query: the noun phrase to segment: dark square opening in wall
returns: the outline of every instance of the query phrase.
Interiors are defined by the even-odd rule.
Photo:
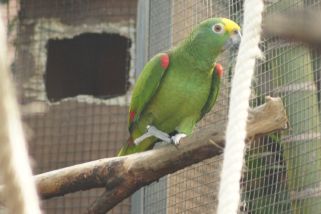
[[[70,39],[52,39],[48,41],[47,48],[47,60],[45,78],[45,83],[47,96],[50,101],[58,101],[64,98],[80,95],[91,95],[102,98],[109,98],[125,94],[128,88],[129,69],[130,61],[130,54],[129,50],[131,43],[130,39],[117,34],[97,33],[85,33]]]

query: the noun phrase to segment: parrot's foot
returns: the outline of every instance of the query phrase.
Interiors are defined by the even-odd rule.
[[[188,135],[181,133],[179,133],[171,137],[172,143],[175,145],[179,145],[181,139],[187,136]]]
[[[186,137],[186,134],[180,133],[175,134],[174,136],[170,136],[170,135],[160,130],[153,126],[148,125],[147,128],[147,132],[142,135],[134,140],[135,145],[139,145],[141,142],[150,137],[153,136],[160,140],[161,140],[166,143],[172,144],[176,146],[177,146],[182,138]]]
[[[172,140],[168,134],[164,132],[160,131],[160,130],[153,126],[148,125],[147,128],[147,132],[141,136],[135,139],[134,144],[135,142],[135,146],[136,145],[140,144],[143,140],[152,136],[153,136],[167,143],[171,143],[172,141]]]
[[[152,136],[153,136],[165,142],[170,143],[171,141],[171,140],[170,136],[166,133],[160,130],[153,126],[147,126],[147,128],[148,132],[152,134]]]

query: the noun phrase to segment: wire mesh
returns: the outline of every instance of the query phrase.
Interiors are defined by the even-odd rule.
[[[170,0],[161,1],[154,0],[149,1],[149,26],[148,57],[150,58],[159,52],[165,51],[170,48],[171,42],[171,4]],[[153,184],[143,188],[144,203],[143,212],[146,213],[162,213],[166,212],[167,203],[166,198],[167,177],[165,176]]]
[[[136,1],[92,0],[75,0],[71,1],[59,0],[20,0],[15,7],[8,7],[9,11],[15,11],[19,13],[15,20],[10,22],[16,28],[15,54],[13,70],[16,81],[30,148],[31,154],[35,164],[34,168],[36,174],[101,158],[115,156],[121,146],[127,139],[127,116],[129,97],[129,83],[133,77],[135,41]],[[45,213],[84,213],[89,206],[104,190],[93,190],[80,192],[49,200],[43,201],[43,209]],[[130,199],[126,199],[109,213],[130,213]],[[51,99],[48,93],[48,84],[55,82],[52,88],[55,93],[64,93],[62,97]],[[105,43],[99,43],[97,37],[102,37]],[[116,87],[122,87],[122,90],[114,91]],[[107,85],[109,90],[100,90]]]
[[[92,0],[24,0],[18,1],[10,0],[6,7],[7,13],[9,41],[14,41],[11,51],[13,72],[16,82],[31,153],[35,163],[35,172],[39,173],[96,159],[115,155],[117,151],[127,138],[127,114],[130,83],[134,82],[135,42],[134,37],[137,1]],[[257,61],[256,72],[252,87],[252,98],[250,105],[254,107],[264,103],[264,96],[280,96],[286,107],[290,126],[288,130],[260,137],[249,142],[244,162],[244,170],[241,184],[242,196],[239,213],[320,213],[321,208],[320,187],[321,175],[320,115],[321,101],[321,61],[319,47],[310,47],[278,38],[264,37],[261,46],[265,56],[265,60]],[[89,81],[96,69],[107,73],[111,79],[115,78],[112,72],[96,61],[85,71],[78,67],[69,68],[67,79],[55,88],[64,91],[73,86],[82,88],[78,94],[59,100],[48,100],[46,88],[48,64],[48,41],[70,40],[84,33],[117,35],[125,40],[117,45],[125,45],[124,51],[117,57],[125,57],[123,77],[125,92],[97,96],[93,92],[97,79],[91,85],[79,86],[78,82],[85,79]],[[217,204],[217,193],[222,156],[217,156],[165,177],[143,189],[143,205],[141,213],[215,213]],[[159,52],[164,51],[182,41],[196,24],[209,17],[228,17],[242,24],[243,0],[149,0],[148,47],[142,55],[150,57]],[[213,110],[197,125],[196,130],[213,123],[224,130],[227,118],[229,88],[236,51],[232,50],[222,53],[217,61],[223,65],[225,72],[219,97]],[[83,213],[102,191],[91,190],[84,192],[76,193],[42,202],[45,213]],[[320,9],[321,0],[278,0],[266,2],[266,15],[297,9]],[[128,198],[109,213],[130,213],[130,203]],[[110,48],[106,47],[105,60],[117,61],[116,54],[108,52]],[[85,60],[91,57],[85,52],[83,56]],[[65,55],[67,64],[71,61]]]
[[[166,177],[144,189],[144,205],[143,209],[144,213],[213,213],[216,209],[216,202],[217,200],[215,191],[218,186],[218,179],[221,157],[217,157],[193,166],[192,166]],[[165,1],[150,1],[150,6],[149,57],[160,51],[165,51],[168,49],[167,45],[170,40],[170,45],[175,45],[188,35],[188,34],[198,23],[206,18],[213,16],[223,16],[228,17],[229,11],[229,4],[224,1],[220,1],[218,5],[211,1],[177,1],[171,1],[170,5]],[[212,112],[199,122],[197,129],[214,122],[221,123],[225,123],[227,114],[228,80],[227,75],[223,82],[221,92],[218,102]],[[227,68],[229,64],[222,56],[220,62],[223,66]],[[164,5],[168,8],[164,14],[160,14],[164,9]],[[169,20],[167,16],[170,12],[172,18]],[[168,40],[168,32],[172,34]],[[151,22],[154,18],[155,22]],[[227,57],[229,55],[223,54]],[[162,184],[163,189],[160,188]]]
[[[256,73],[252,87],[252,98],[250,105],[254,107],[264,103],[265,96],[277,96],[281,97],[286,107],[290,128],[284,131],[257,138],[249,143],[244,161],[244,170],[241,184],[242,196],[239,213],[320,213],[320,147],[320,53],[317,48],[309,47],[298,42],[293,42],[274,37],[264,37],[261,46],[265,56],[264,60],[256,62]],[[155,208],[152,213],[215,213],[217,202],[217,190],[219,183],[219,178],[221,157],[216,157],[167,176],[167,181],[163,191],[167,191],[166,197],[159,198],[160,188],[150,192],[145,197],[158,199],[163,206],[160,210],[156,201],[144,201],[145,213],[150,213],[150,207]],[[167,19],[158,19],[157,29],[150,28],[149,50],[156,48],[159,51],[167,50],[167,46],[162,44],[166,39],[155,43],[154,38],[160,39],[159,34],[164,34],[171,32],[171,45],[175,45],[180,41],[185,38],[194,26],[208,17],[223,16],[242,24],[243,0],[222,1],[218,0],[203,0],[191,1],[171,0],[171,25]],[[217,61],[221,63],[225,69],[224,82],[219,99],[214,108],[198,125],[197,129],[204,127],[213,122],[224,129],[227,115],[229,86],[231,75],[231,67],[235,58],[235,52],[231,51],[223,54]],[[321,2],[317,0],[306,1],[300,0],[280,0],[278,1],[266,1],[266,16],[298,9],[319,9]],[[150,10],[162,11],[160,4],[151,4]],[[151,13],[151,18],[160,16]]]

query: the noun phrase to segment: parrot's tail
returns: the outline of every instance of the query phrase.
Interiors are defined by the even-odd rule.
[[[135,152],[134,151],[135,146],[134,141],[132,137],[129,137],[127,141],[120,150],[117,155],[118,156],[122,156],[127,155]]]
[[[127,141],[120,150],[117,156],[122,156],[131,154],[145,151],[153,148],[153,147],[157,140],[155,137],[151,137],[146,139],[139,143],[139,145],[135,145],[134,141],[135,137],[131,136],[132,137],[129,137]]]

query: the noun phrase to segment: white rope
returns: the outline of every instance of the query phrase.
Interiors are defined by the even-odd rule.
[[[258,46],[260,39],[262,16],[264,5],[263,0],[245,0],[244,5],[244,13],[243,36],[238,53],[234,76],[232,80],[232,85],[230,99],[230,105],[226,135],[226,141],[223,164],[222,168],[219,195],[218,214],[237,214],[240,198],[240,183],[244,152],[245,148],[246,126],[247,121],[249,100],[251,91],[250,87],[255,65],[255,61],[257,57],[261,56],[261,52]]]
[[[7,61],[6,32],[2,20],[0,20],[0,119],[0,176],[4,186],[2,194],[5,199],[5,205],[9,213],[14,214],[40,214],[39,202],[32,174],[28,155],[21,122],[17,103],[15,99],[12,81],[10,77]]]

